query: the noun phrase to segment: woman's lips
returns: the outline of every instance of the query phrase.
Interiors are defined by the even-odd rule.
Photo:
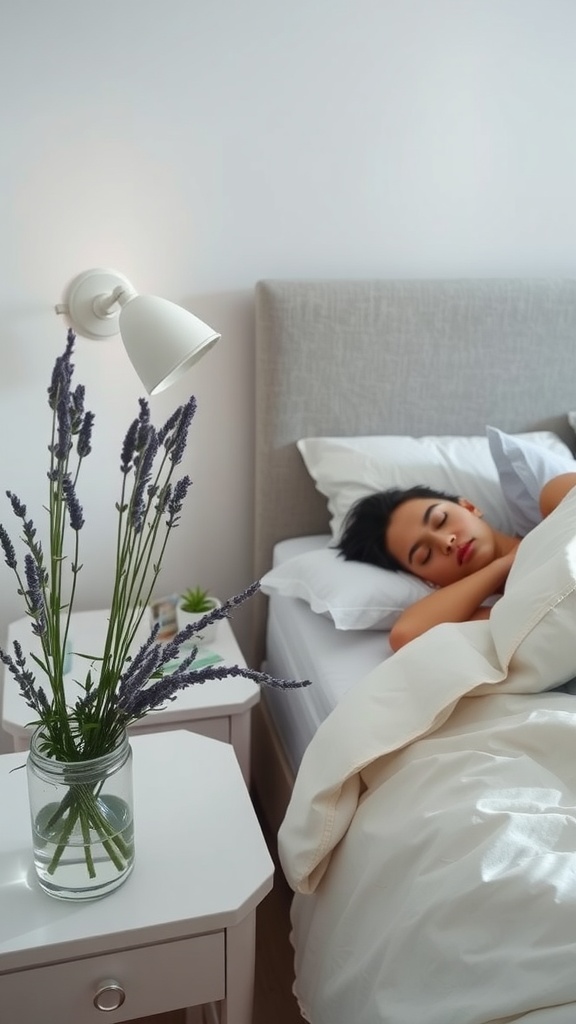
[[[474,542],[475,541],[471,540],[465,544],[458,547],[457,552],[457,560],[459,565],[461,565],[468,561],[471,556],[473,551]]]

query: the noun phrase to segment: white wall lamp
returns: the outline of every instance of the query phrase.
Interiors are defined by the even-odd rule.
[[[120,334],[129,357],[148,394],[156,394],[173,384],[179,378],[216,343],[220,335],[187,310],[165,299],[155,296],[138,294],[128,280],[116,271],[107,269],[93,269],[84,272],[74,279],[68,287],[64,303],[56,305],[56,312],[66,316],[75,333],[83,337],[100,340]]]

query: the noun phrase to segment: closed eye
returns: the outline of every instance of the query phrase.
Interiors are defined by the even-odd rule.
[[[421,543],[417,542],[410,551],[408,557],[409,564],[413,563],[419,567],[424,567],[431,559],[433,553],[430,547]],[[424,524],[429,523],[430,527],[434,530],[440,529],[446,522],[448,515],[447,511],[443,510],[437,505],[432,505],[426,511],[424,517]]]
[[[446,522],[447,518],[447,512],[443,511],[437,521],[432,524],[433,528],[436,529],[440,528]]]
[[[426,507],[422,520],[423,527],[430,525],[432,529],[438,529],[443,525],[447,518],[447,511],[441,507],[439,503],[435,503]],[[411,565],[416,555],[421,549],[425,552],[423,560],[419,556],[418,565],[426,565],[432,554],[431,548],[425,545],[418,539],[412,546],[408,554],[407,563]],[[432,521],[432,517],[438,515],[437,521]]]

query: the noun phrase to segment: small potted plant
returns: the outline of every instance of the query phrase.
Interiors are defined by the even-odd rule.
[[[221,602],[206,590],[198,586],[186,590],[181,594],[177,606],[177,621],[179,630],[190,624],[197,623],[209,612],[221,606]],[[201,642],[214,641],[217,633],[218,622],[214,621],[193,638]]]

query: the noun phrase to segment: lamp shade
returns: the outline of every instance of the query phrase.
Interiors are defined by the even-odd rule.
[[[95,268],[79,274],[67,288],[66,302],[55,305],[56,312],[67,315],[71,326],[80,336],[98,340],[107,339],[120,333],[127,353],[136,371],[149,394],[155,394],[170,386],[215,344],[220,335],[187,310],[163,298],[138,294],[128,279],[113,269]]]
[[[129,357],[137,373],[149,394],[156,394],[170,386],[215,344],[220,335],[193,314],[172,302],[156,296],[137,294],[123,305],[120,311],[119,326],[123,342]]]

